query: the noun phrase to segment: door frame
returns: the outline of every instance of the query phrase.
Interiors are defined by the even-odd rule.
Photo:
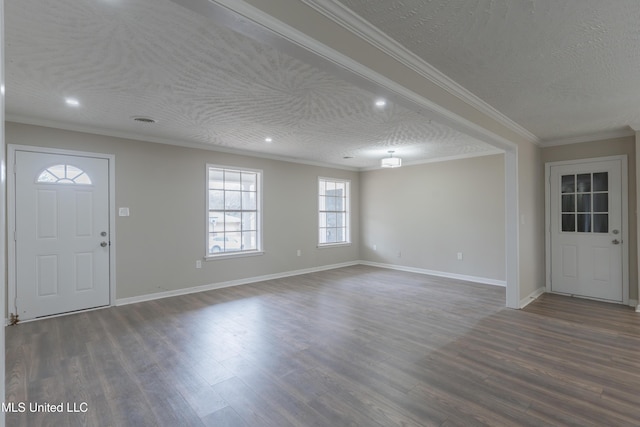
[[[602,157],[550,162],[545,163],[545,261],[546,265],[545,270],[545,291],[551,294],[551,214],[550,210],[551,192],[551,167],[556,166],[562,166],[605,161],[619,160],[621,164],[621,176],[622,228],[621,237],[623,242],[622,249],[622,291],[623,299],[622,304],[629,305],[629,229],[628,206],[628,155],[617,155]],[[583,297],[587,299],[597,299],[595,298]]]
[[[115,305],[116,297],[116,241],[115,218],[115,155],[108,154],[80,151],[33,146],[9,144],[7,148],[7,219],[8,269],[7,284],[8,292],[7,311],[4,318],[9,320],[9,315],[17,312],[16,300],[17,294],[16,261],[16,214],[15,210],[16,204],[15,160],[17,151],[23,151],[47,154],[67,155],[103,159],[108,160],[108,209],[110,236],[109,269],[109,307]],[[43,318],[55,317],[72,313],[64,313],[41,317]],[[37,320],[41,318],[27,319],[23,322]],[[91,310],[105,308],[100,307],[86,309]]]

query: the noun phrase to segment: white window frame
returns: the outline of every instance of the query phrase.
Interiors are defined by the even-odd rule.
[[[205,254],[204,260],[215,260],[261,255],[264,254],[263,247],[263,223],[262,219],[263,213],[262,197],[263,185],[263,171],[258,169],[254,169],[242,167],[214,164],[207,163],[205,171]],[[209,188],[210,169],[220,169],[224,171],[237,172],[253,173],[257,174],[256,191],[256,249],[222,252],[213,254],[209,252],[210,217]],[[239,210],[232,210],[236,212]]]
[[[351,193],[351,180],[345,179],[326,177],[319,176],[316,187],[318,208],[317,211],[318,215],[316,224],[317,224],[316,232],[317,232],[318,243],[317,248],[324,248],[351,245],[351,211],[350,207]],[[345,223],[344,227],[345,231],[345,239],[342,241],[321,243],[320,238],[320,231],[322,227],[321,221],[323,213],[329,212],[325,210],[321,211],[321,197],[323,197],[320,193],[320,185],[322,181],[328,181],[338,183],[344,183],[346,192],[344,210],[340,211],[332,211],[335,212],[345,212]]]

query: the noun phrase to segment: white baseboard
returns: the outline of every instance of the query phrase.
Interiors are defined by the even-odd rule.
[[[316,272],[334,269],[356,265],[359,265],[357,260],[352,262],[348,262],[304,269],[290,271],[279,273],[252,277],[248,278],[216,283],[156,293],[142,295],[140,296],[116,299],[115,305],[120,306],[170,297],[195,293],[235,286],[288,277]]]
[[[398,265],[381,263],[366,261],[359,261],[359,264],[370,266],[390,269],[434,276],[466,281],[497,286],[506,287],[506,281],[473,276],[464,275],[439,271],[418,268]]]
[[[630,299],[628,304],[630,305],[628,306],[634,307],[636,312],[640,312],[640,305],[639,301],[634,299]]]
[[[524,298],[520,300],[520,309],[524,308],[525,307],[529,304],[534,301],[540,296],[546,292],[546,288],[544,287],[540,287]]]

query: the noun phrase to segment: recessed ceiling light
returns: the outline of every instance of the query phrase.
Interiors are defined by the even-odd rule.
[[[265,142],[270,143],[274,140],[270,137],[266,137],[265,140]]]
[[[157,122],[155,119],[148,117],[139,116],[135,116],[131,119],[137,122],[148,124],[153,124]]]
[[[80,104],[78,100],[74,98],[66,98],[65,101],[67,105],[75,107],[79,106]]]
[[[386,101],[383,99],[378,99],[377,101],[376,99],[375,105],[378,107],[382,107],[386,106]]]

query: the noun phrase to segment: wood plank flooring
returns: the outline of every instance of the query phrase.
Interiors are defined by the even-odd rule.
[[[640,426],[640,315],[627,307],[546,294],[524,310],[503,309],[505,296],[502,288],[362,266],[340,269],[26,323],[6,328],[6,401],[27,403],[25,413],[7,413],[7,426],[256,426],[260,427],[381,426]],[[30,413],[28,403],[87,403],[86,413]]]

